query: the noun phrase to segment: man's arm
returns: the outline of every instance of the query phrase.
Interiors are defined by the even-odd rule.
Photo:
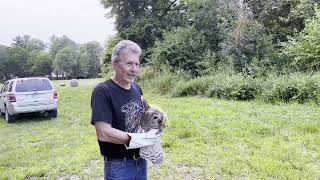
[[[113,128],[111,125],[105,122],[101,121],[98,121],[94,123],[98,140],[106,142],[108,142],[116,144],[129,144],[131,138],[130,137],[126,132]]]

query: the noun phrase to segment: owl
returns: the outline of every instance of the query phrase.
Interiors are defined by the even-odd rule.
[[[142,132],[147,132],[152,129],[156,129],[159,131],[156,133],[162,133],[162,131],[165,127],[166,116],[165,113],[154,107],[150,107],[146,101],[144,99],[143,104],[145,110],[140,120],[140,127],[139,131]],[[140,154],[141,158],[148,160],[152,162],[154,166],[159,167],[162,162],[163,162],[164,158],[164,152],[162,148],[161,143],[157,144],[141,148],[140,149]]]

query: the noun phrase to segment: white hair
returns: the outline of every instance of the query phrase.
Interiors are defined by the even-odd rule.
[[[121,41],[117,43],[113,49],[112,55],[111,57],[111,61],[112,63],[119,60],[119,56],[129,50],[129,51],[138,55],[139,56],[140,56],[142,51],[139,45],[136,43],[132,41],[128,40],[121,40]]]

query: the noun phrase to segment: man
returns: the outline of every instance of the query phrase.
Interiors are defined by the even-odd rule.
[[[91,100],[92,115],[91,122],[95,127],[101,154],[104,156],[104,173],[105,179],[147,179],[147,164],[146,160],[140,158],[139,153],[139,148],[155,144],[160,142],[159,135],[156,135],[156,131],[152,130],[146,133],[136,133],[139,125],[139,121],[144,111],[142,103],[143,94],[141,89],[135,81],[139,71],[140,65],[139,59],[141,54],[141,48],[134,42],[127,40],[122,40],[114,47],[111,59],[114,74],[111,79],[97,85],[93,90]]]

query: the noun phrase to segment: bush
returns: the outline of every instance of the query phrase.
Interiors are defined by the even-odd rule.
[[[260,86],[255,83],[254,80],[250,79],[244,79],[244,80],[235,86],[231,92],[231,98],[235,100],[252,100],[256,98],[260,90]]]
[[[137,80],[140,81],[147,81],[152,79],[156,77],[159,73],[154,70],[155,69],[149,66],[145,66],[147,67],[143,67],[140,72]]]
[[[210,86],[213,82],[214,80],[212,76],[205,76],[203,77],[192,79],[189,81],[182,81],[179,83],[177,85],[173,91],[172,94],[173,97],[192,96],[198,95],[203,96],[205,95]]]
[[[168,94],[170,93],[176,84],[184,79],[184,76],[182,75],[172,73],[162,72],[155,72],[150,68],[146,68],[139,79],[138,79],[140,84],[145,88],[157,93],[160,93],[161,95]]]
[[[320,74],[311,75],[301,74],[293,74],[284,76],[280,76],[271,74],[265,77],[255,77],[245,76],[241,74],[236,74],[229,72],[216,72],[213,74],[192,79],[190,76],[182,72],[176,73],[172,73],[164,71],[160,72],[154,72],[151,67],[146,67],[143,71],[139,80],[143,87],[161,94],[169,94],[174,97],[193,96],[202,96],[213,97],[221,99],[246,101],[248,100],[259,99],[263,101],[273,103],[278,101],[287,102],[293,102],[304,103],[309,101],[320,102]]]
[[[314,101],[318,103],[320,90],[319,80],[320,79],[315,76],[306,75],[300,74],[295,74],[295,75],[279,77],[279,78],[274,80],[274,84],[273,87],[267,88],[267,89],[262,96],[262,99],[268,102],[272,102],[279,101],[287,102],[296,101],[300,103],[304,103],[308,101]]]
[[[245,77],[241,75],[234,75],[232,76],[228,76],[220,77],[216,84],[215,82],[207,92],[207,96],[210,97],[215,97],[223,99],[242,100],[251,100],[256,98],[261,90],[261,85],[259,85],[255,79],[249,77]]]

